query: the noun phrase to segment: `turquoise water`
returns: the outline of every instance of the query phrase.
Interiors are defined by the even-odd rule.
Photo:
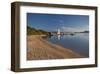
[[[70,35],[54,35],[46,39],[49,41],[53,43],[64,47],[64,48],[68,48],[84,56],[89,57],[89,33],[76,33],[78,34]]]

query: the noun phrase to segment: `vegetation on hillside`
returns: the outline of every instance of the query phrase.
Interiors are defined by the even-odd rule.
[[[39,29],[39,30],[29,26],[27,26],[27,35],[50,35],[50,32],[47,32],[43,30]]]

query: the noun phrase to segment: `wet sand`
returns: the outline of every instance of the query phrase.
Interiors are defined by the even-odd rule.
[[[69,49],[63,47],[49,42],[42,38],[42,36],[38,35],[30,35],[32,36],[27,36],[27,50],[28,48],[27,53],[27,60],[40,60],[55,59],[60,59],[75,58],[81,58],[84,57],[78,54],[79,53],[74,52]]]

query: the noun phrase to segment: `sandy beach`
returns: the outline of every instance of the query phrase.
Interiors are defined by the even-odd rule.
[[[41,60],[54,59],[58,59],[73,58],[81,58],[83,57],[75,52],[71,51],[71,50],[58,45],[54,44],[51,43],[42,38],[42,36],[36,35],[29,35],[31,36],[27,36],[27,50],[28,48],[27,53],[27,60]]]

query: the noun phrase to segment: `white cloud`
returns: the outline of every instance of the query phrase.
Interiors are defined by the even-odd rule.
[[[88,29],[81,27],[73,27],[75,28],[71,27],[64,27],[64,26],[60,28],[62,30],[60,31],[67,32],[78,32],[83,31]]]

